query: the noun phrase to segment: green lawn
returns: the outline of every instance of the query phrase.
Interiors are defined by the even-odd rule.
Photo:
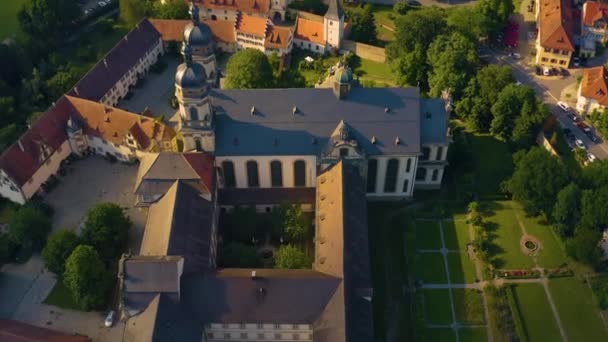
[[[424,334],[423,341],[428,342],[438,342],[436,341],[447,342],[456,341],[456,337],[455,333],[453,329],[445,328],[426,328]]]
[[[530,342],[561,341],[561,337],[550,307],[547,301],[546,294],[541,284],[518,284],[514,286],[514,291],[517,308],[521,316],[524,327]]]
[[[424,283],[437,284],[443,284],[447,283],[447,276],[445,271],[445,267],[443,255],[439,253],[417,253],[416,258],[414,263],[416,279],[422,280]]]
[[[395,86],[396,84],[395,73],[390,69],[390,65],[387,63],[382,63],[360,58],[360,64],[354,71],[355,75],[357,75],[362,82],[368,81],[372,81],[376,83],[376,86]]]
[[[443,220],[442,223],[444,239],[446,246],[449,250],[455,250],[466,251],[467,244],[470,240],[469,229],[468,225],[465,221],[461,220]]]
[[[434,221],[415,221],[416,243],[416,247],[419,249],[438,249],[442,248],[440,232],[438,223]]]
[[[463,252],[458,253],[448,253],[447,257],[449,270],[450,278],[451,283],[474,283],[476,279],[476,274],[475,267],[473,261],[469,259],[468,254]]]
[[[513,168],[511,153],[507,144],[487,134],[467,134],[466,137],[470,145],[471,151],[473,155],[475,167],[475,172],[474,172],[477,191],[482,198],[496,198],[500,188],[500,183],[512,174]]]
[[[458,322],[464,325],[470,324],[471,325],[479,325],[485,323],[482,298],[481,292],[474,289],[452,289],[452,293],[456,318]]]
[[[523,254],[520,248],[520,240],[522,236],[521,229],[516,219],[510,202],[503,201],[501,202],[486,202],[485,205],[491,208],[493,212],[492,216],[485,218],[486,222],[489,222],[492,226],[491,234],[496,234],[496,239],[492,242],[496,245],[495,249],[496,251],[495,256],[499,261],[499,268],[515,269],[516,268],[530,268],[534,266],[533,259],[529,256]]]
[[[479,328],[462,328],[458,330],[459,338],[460,342],[488,342],[487,332],[487,328]]]
[[[21,9],[22,5],[28,1],[26,0],[4,0],[0,6],[0,41],[7,37],[12,36],[17,34],[18,29],[18,25],[17,12]]]
[[[53,288],[47,297],[43,302],[45,304],[57,306],[63,308],[77,310],[81,310],[77,304],[74,300],[69,290],[66,288],[61,280],[58,280]]]
[[[561,278],[550,280],[549,286],[552,297],[556,305],[562,323],[569,341],[608,341],[608,333],[603,325],[599,316],[599,312],[595,304],[593,303],[591,289],[579,279],[575,278]]]
[[[449,302],[449,294],[447,289],[424,289],[424,301],[426,324],[450,324],[453,322],[451,310]]]

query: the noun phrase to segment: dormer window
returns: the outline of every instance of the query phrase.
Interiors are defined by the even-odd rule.
[[[190,108],[190,116],[192,121],[198,121],[199,119],[198,112],[196,108],[195,107],[191,107],[193,108]]]

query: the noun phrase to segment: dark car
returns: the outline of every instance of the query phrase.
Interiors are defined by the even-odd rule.
[[[595,143],[599,143],[600,141],[598,137],[592,132],[585,132],[585,133],[590,140]]]
[[[535,69],[536,75],[542,75],[542,71],[541,67],[537,66],[536,67]]]
[[[410,0],[406,3],[410,6],[415,7],[422,6],[422,4],[418,1],[414,0]]]
[[[569,73],[567,69],[561,68],[560,67],[559,71],[562,76],[569,76]]]
[[[580,120],[580,119],[576,114],[572,113],[568,113],[567,116],[569,118],[574,122],[576,122]]]
[[[567,136],[572,135],[572,131],[568,128],[564,128],[566,129],[563,129],[563,132],[565,136]]]
[[[586,134],[592,134],[591,128],[586,124],[583,122],[579,122],[575,125],[580,129]]]

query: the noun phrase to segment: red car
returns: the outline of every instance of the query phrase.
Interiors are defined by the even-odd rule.
[[[591,132],[591,128],[586,124],[583,122],[579,122],[576,124],[578,128],[582,130],[582,131],[586,133]]]

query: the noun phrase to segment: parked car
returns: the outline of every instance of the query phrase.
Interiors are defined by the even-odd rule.
[[[543,70],[543,75],[546,76],[550,76],[551,74],[551,69],[548,67],[544,67]]]
[[[570,75],[569,74],[568,70],[564,68],[560,68],[559,71],[561,75],[566,77]]]
[[[575,145],[579,148],[584,149],[586,150],[587,148],[585,144],[584,144],[582,140],[578,139],[575,140]]]
[[[562,129],[564,130],[562,131],[565,136],[567,137],[573,135],[572,131],[568,128],[564,128],[566,129]]]
[[[414,0],[410,0],[406,3],[410,6],[415,7],[422,6],[422,4],[418,1]]]
[[[596,159],[597,161],[597,157],[593,154],[589,152],[587,154],[587,158],[590,162],[594,162]]]
[[[541,67],[537,66],[536,67],[535,69],[536,75],[542,75],[542,71]]]
[[[591,129],[588,125],[583,122],[579,122],[575,125],[580,129],[586,134],[587,134],[591,133]]]
[[[509,52],[509,56],[514,58],[515,59],[519,59],[521,58],[521,54],[515,52],[511,52],[510,54]]]
[[[573,66],[575,67],[579,67],[580,65],[580,58],[578,57],[574,57],[572,58]]]
[[[600,140],[593,132],[590,132],[586,133],[587,137],[594,143],[599,143],[600,141]]]
[[[580,116],[579,118],[576,114],[572,113],[568,113],[567,115],[569,119],[570,118],[573,122],[577,122],[580,121]]]
[[[515,85],[517,86],[521,86],[522,84],[522,82],[518,80],[516,80]]]
[[[105,328],[106,327],[112,327],[112,326],[114,322],[115,311],[113,310],[111,310],[107,315],[104,321]]]
[[[565,112],[569,112],[570,108],[568,104],[564,102],[560,101],[557,104],[557,106],[563,110]]]

